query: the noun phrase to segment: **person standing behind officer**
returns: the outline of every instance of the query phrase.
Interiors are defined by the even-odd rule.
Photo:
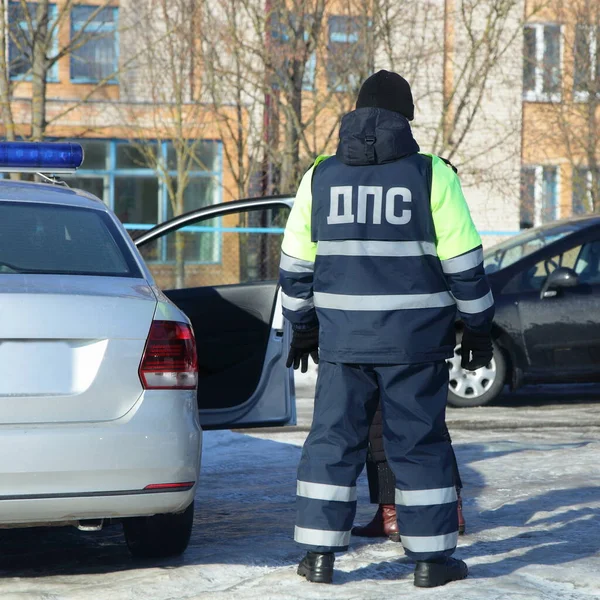
[[[395,498],[401,541],[408,556],[416,561],[414,585],[431,588],[468,576],[465,562],[452,558],[458,540],[457,499],[453,478],[451,446],[444,434],[449,373],[445,361],[454,352],[456,312],[465,324],[462,345],[468,370],[478,369],[491,361],[491,328],[494,311],[493,298],[483,269],[481,240],[473,224],[457,175],[440,157],[420,153],[409,124],[415,114],[410,84],[397,73],[380,71],[363,82],[354,111],[343,117],[336,156],[318,158],[302,180],[285,230],[280,267],[283,311],[294,327],[288,364],[306,371],[309,355],[320,362],[312,427],[304,445],[298,470],[295,539],[308,552],[298,566],[298,573],[313,582],[332,583],[335,553],[347,550],[356,509],[356,481],[365,464],[369,425],[381,400],[385,451],[396,480]]]
[[[400,542],[400,535],[397,522],[395,500],[395,478],[386,458],[383,442],[383,421],[379,405],[369,428],[366,469],[371,503],[379,505],[377,511],[372,519],[366,526],[354,526],[351,533],[355,536],[372,538],[377,537],[387,538],[395,542]],[[449,431],[446,426],[444,435],[452,447],[453,479],[457,496],[457,508],[458,530],[459,535],[464,535],[466,526],[462,510],[462,482]]]

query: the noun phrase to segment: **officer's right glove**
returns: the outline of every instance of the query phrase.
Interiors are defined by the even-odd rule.
[[[464,370],[472,371],[487,366],[491,361],[493,356],[492,339],[490,333],[480,333],[465,328],[462,339],[461,346],[461,365]]]
[[[289,369],[292,365],[295,371],[301,366],[301,372],[306,373],[308,369],[308,357],[311,356],[315,364],[319,363],[318,351],[319,337],[319,326],[310,329],[300,330],[294,330],[286,365]]]

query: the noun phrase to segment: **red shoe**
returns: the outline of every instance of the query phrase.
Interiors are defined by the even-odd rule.
[[[458,501],[457,505],[458,521],[458,532],[460,536],[465,534],[466,525],[462,509],[462,498],[459,490],[457,490]]]
[[[395,542],[400,542],[400,535],[397,523],[395,505],[388,505],[380,504],[376,513],[371,522],[364,526],[360,526],[352,528],[352,534],[361,537],[386,537]]]

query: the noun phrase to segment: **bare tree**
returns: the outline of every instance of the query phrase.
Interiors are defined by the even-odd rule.
[[[246,195],[252,186],[253,178],[262,167],[263,135],[263,110],[265,102],[264,65],[256,49],[265,37],[260,22],[256,22],[257,12],[250,2],[205,3],[201,26],[204,56],[204,82],[207,99],[215,116],[215,120],[221,139],[229,141],[223,145],[225,162],[234,179],[235,189],[227,190],[230,195],[240,197]]]
[[[352,109],[361,82],[376,69],[383,67],[399,72],[412,82],[417,106],[426,107],[415,124],[430,150],[452,159],[475,180],[500,173],[479,162],[482,152],[511,147],[504,154],[514,158],[520,143],[520,104],[515,105],[514,120],[500,119],[486,110],[492,85],[501,82],[505,89],[516,90],[520,85],[520,51],[523,21],[522,0],[448,0],[445,7],[438,1],[394,0],[267,0],[227,0],[207,10],[212,20],[205,39],[212,58],[207,63],[210,92],[215,105],[226,103],[239,109],[236,116],[223,120],[228,135],[238,142],[235,171],[246,176],[238,179],[238,193],[242,192],[259,162],[257,148],[262,147],[267,173],[266,192],[291,192],[308,160],[332,146],[341,115]],[[247,171],[242,157],[250,155]],[[514,179],[514,166],[511,162],[510,178]]]
[[[7,141],[14,141],[16,138],[14,121],[11,103],[11,83],[9,75],[8,60],[9,33],[7,12],[3,4],[0,8],[0,109],[0,113],[4,127],[4,134]],[[11,173],[10,175],[12,179],[17,179],[19,174]]]
[[[431,151],[450,159],[465,171],[475,172],[478,168],[477,159],[486,149],[492,150],[512,139],[512,145],[516,144],[520,129],[520,111],[514,111],[519,118],[512,122],[495,122],[494,116],[485,113],[494,93],[492,87],[516,90],[520,87],[521,70],[513,66],[520,65],[523,18],[523,3],[519,0],[448,0],[444,3],[403,1],[397,4],[383,0],[377,0],[379,34],[385,61],[392,69],[405,74],[413,84],[416,105],[426,109],[419,114],[420,122],[415,122],[416,129],[422,131]],[[410,29],[411,36],[402,35],[401,27],[401,15],[412,15],[410,25],[402,29]],[[477,131],[478,143],[470,150],[473,134]]]
[[[323,18],[325,0],[285,2],[281,0],[268,0],[264,3],[256,0],[227,1],[217,5],[207,5],[206,20],[207,76],[210,96],[215,108],[222,117],[221,122],[227,135],[235,140],[237,164],[233,165],[230,156],[225,156],[234,172],[239,194],[247,190],[252,175],[261,170],[265,172],[264,191],[269,192],[290,187],[290,180],[295,184],[302,125],[302,102],[304,93],[306,65],[319,42],[319,31]],[[225,116],[223,107],[232,106],[236,109]],[[246,169],[245,155],[250,158]]]
[[[56,4],[43,0],[33,4],[24,0],[13,3],[3,0],[3,10],[0,19],[0,39],[2,46],[0,53],[0,101],[7,140],[15,138],[14,96],[20,86],[30,86],[31,103],[28,129],[19,128],[19,135],[37,142],[45,137],[47,128],[86,101],[117,77],[119,69],[110,72],[91,85],[84,95],[70,102],[67,107],[48,120],[47,113],[47,85],[51,75],[60,60],[68,56],[72,57],[89,42],[96,41],[109,34],[103,32],[98,29],[96,22],[112,4],[109,0],[90,8],[77,29],[73,29],[65,43],[66,36],[58,35],[62,28],[69,27],[71,12],[79,6],[87,6],[84,2],[69,0]],[[7,48],[13,49],[13,57],[9,56]],[[11,76],[15,73],[19,74],[17,78]]]
[[[207,85],[216,111],[222,114],[224,108],[229,114],[221,119],[224,135],[235,140],[237,165],[229,164],[236,174],[239,195],[245,192],[254,172],[261,171],[264,177],[262,192],[292,192],[307,162],[328,148],[337,129],[341,115],[352,108],[358,85],[371,72],[373,65],[373,45],[371,41],[371,0],[266,0],[225,0],[223,3],[207,3],[205,33]],[[243,156],[248,157],[247,168]]]
[[[177,216],[185,212],[185,202],[190,184],[190,171],[208,168],[202,163],[201,150],[207,124],[214,118],[207,109],[203,100],[202,75],[203,55],[199,35],[203,4],[194,0],[147,0],[148,12],[135,36],[135,41],[139,54],[130,78],[121,85],[121,100],[116,105],[124,134],[136,150],[140,165],[153,169],[166,189],[172,215]],[[185,233],[177,233],[175,245],[175,285],[180,288],[185,284]],[[169,148],[166,159],[160,150],[165,142]],[[139,102],[130,103],[134,99]]]

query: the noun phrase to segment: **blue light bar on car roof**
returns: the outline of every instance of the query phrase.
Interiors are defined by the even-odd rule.
[[[47,173],[73,173],[82,164],[84,155],[82,146],[74,143],[37,142],[0,142],[0,172],[24,172]]]

